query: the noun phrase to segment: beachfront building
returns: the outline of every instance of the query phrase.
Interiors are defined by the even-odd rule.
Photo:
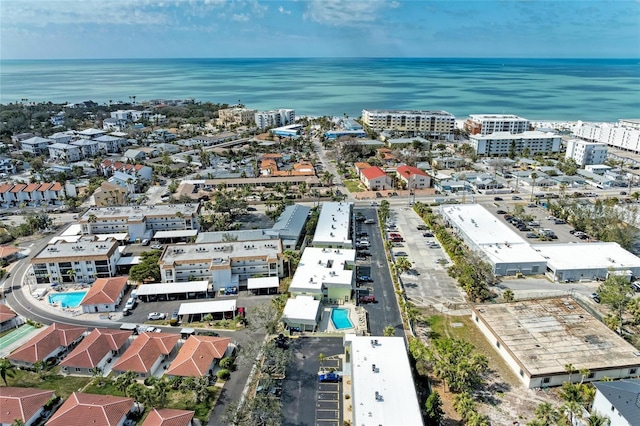
[[[88,283],[93,282],[98,278],[106,278],[115,276],[117,263],[120,258],[119,244],[117,240],[111,238],[101,241],[88,238],[81,238],[77,241],[71,242],[60,240],[43,248],[31,261],[37,283],[83,282]]]
[[[472,308],[472,316],[473,322],[526,387],[531,388],[546,388],[561,385],[566,382],[574,383],[596,381],[604,378],[623,379],[637,376],[640,366],[640,359],[635,348],[584,309],[580,304],[570,297],[531,300],[480,306]],[[587,376],[574,373],[583,369],[590,371]],[[573,366],[574,374],[567,371],[566,365]]]
[[[354,243],[350,230],[350,226],[353,214],[353,203],[349,202],[326,202],[322,204],[312,244],[315,247],[353,249]]]
[[[82,233],[91,235],[96,234],[105,234],[124,233],[128,234],[130,242],[152,238],[155,231],[189,230],[199,229],[198,217],[201,207],[199,203],[192,204],[178,204],[143,206],[94,207],[86,211],[78,221],[82,226]]]
[[[393,425],[420,426],[424,424],[405,343],[403,337],[357,336],[353,334],[346,334],[343,339],[345,354],[344,376],[349,376],[350,380],[345,380],[345,393],[352,395],[352,425]]]
[[[290,124],[288,125],[274,128],[269,131],[273,135],[281,137],[295,137],[301,135],[304,126],[297,124]]]
[[[376,191],[383,190],[392,189],[392,184],[391,179],[386,173],[386,172],[379,167],[374,166],[361,169],[359,172],[360,178],[365,187],[370,191]]]
[[[419,168],[405,165],[400,165],[396,170],[396,174],[399,180],[403,186],[410,190],[419,189],[424,189],[430,187],[431,179],[429,175],[425,172]]]
[[[356,256],[356,251],[351,249],[306,247],[290,284],[289,291],[292,295],[304,295],[311,296],[317,300],[339,303],[350,301],[354,287],[354,276]]]
[[[502,133],[504,132],[513,134],[522,133],[531,129],[530,121],[515,115],[507,114],[471,114],[464,124],[464,129],[472,135],[489,135],[495,133]]]
[[[536,131],[524,131],[516,134],[506,131],[487,134],[481,133],[469,135],[469,143],[473,148],[476,154],[480,156],[507,156],[513,153],[521,153],[527,149],[531,155],[541,154],[546,155],[560,152],[562,145],[562,137],[558,134]]]
[[[573,135],[580,139],[592,142],[604,143],[609,146],[636,153],[640,153],[640,124],[640,120],[634,120],[629,119],[625,120],[621,120],[617,123],[587,123],[579,122],[573,131]]]
[[[455,126],[455,117],[451,114],[445,111],[396,110],[362,110],[362,123],[375,131],[392,130],[417,134],[421,134],[433,137],[448,139],[452,139]]]
[[[217,124],[225,126],[232,125],[241,125],[248,124],[252,123],[255,119],[255,115],[258,111],[254,109],[250,109],[242,107],[231,107],[233,108],[222,109],[218,110],[218,115]]]
[[[607,158],[608,148],[605,143],[591,142],[576,139],[567,140],[567,147],[565,157],[567,159],[573,159],[579,167],[583,167],[587,165],[603,165]]]
[[[213,284],[213,289],[217,291],[230,287],[244,286],[247,279],[256,276],[266,277],[273,276],[281,278],[284,273],[282,255],[282,247],[279,240],[258,240],[256,241],[225,241],[217,243],[188,244],[170,245],[165,249],[159,262],[162,281],[168,283],[198,280],[210,280]]]
[[[295,110],[291,109],[279,109],[275,110],[256,112],[254,116],[255,123],[261,130],[269,127],[279,127],[295,123]]]

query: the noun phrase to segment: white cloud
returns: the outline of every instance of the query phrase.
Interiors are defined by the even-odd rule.
[[[280,6],[278,9],[278,10],[281,14],[285,14],[289,15],[291,14],[291,10],[285,10],[283,6]]]
[[[385,9],[386,3],[378,0],[312,0],[308,3],[304,18],[320,23],[337,26],[356,26],[369,24],[375,22],[378,18],[381,10]]]
[[[400,3],[397,1],[392,1],[389,3],[389,7],[392,8],[396,8],[400,7]]]
[[[238,22],[248,22],[250,19],[248,15],[243,13],[239,13],[241,14],[233,14],[232,16],[232,20]]]

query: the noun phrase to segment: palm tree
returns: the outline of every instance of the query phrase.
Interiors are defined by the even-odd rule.
[[[115,385],[122,393],[126,395],[126,391],[129,386],[136,381],[136,373],[132,371],[127,371],[117,377],[115,381]]]
[[[132,383],[126,388],[125,393],[128,397],[133,398],[136,402],[140,402],[144,399],[145,395],[146,389],[142,384],[135,382]],[[136,403],[139,411],[140,405]]]
[[[169,384],[166,380],[162,379],[155,383],[154,388],[154,393],[158,404],[160,408],[164,408],[166,404],[167,395],[169,390]]]
[[[406,257],[405,256],[401,256],[395,260],[395,266],[396,272],[400,275],[410,270],[413,266],[411,261]]]
[[[12,376],[14,371],[15,371],[15,366],[6,358],[0,358],[0,376],[4,382],[6,387],[7,385],[8,387],[7,376],[11,377]]]
[[[608,426],[611,424],[611,420],[607,417],[602,416],[596,413],[592,413],[587,419],[587,426]]]
[[[569,383],[573,382],[571,380],[572,373],[573,373],[576,371],[574,366],[572,364],[568,363],[569,364],[565,364],[564,368],[565,370],[569,375],[568,383],[569,381]]]
[[[383,331],[383,336],[387,337],[391,337],[395,336],[395,329],[393,326],[389,325],[385,327]]]
[[[536,172],[534,172],[530,174],[532,188],[530,201],[533,201],[534,197],[534,190],[537,177],[538,177]]]

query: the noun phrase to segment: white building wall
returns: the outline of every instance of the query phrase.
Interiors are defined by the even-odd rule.
[[[592,406],[591,413],[597,413],[605,417],[608,417],[611,421],[611,426],[634,426],[625,419],[622,416],[619,411],[615,409],[609,400],[597,389]]]

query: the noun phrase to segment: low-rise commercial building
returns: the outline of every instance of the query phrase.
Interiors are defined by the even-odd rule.
[[[586,311],[572,298],[564,297],[480,306],[473,308],[472,317],[474,323],[527,388],[543,388],[561,385],[566,382],[596,381],[606,377],[614,379],[636,377],[640,367],[640,359],[635,348]],[[567,372],[566,365],[572,365],[576,372],[585,369],[591,372],[585,377],[575,373],[571,374]]]
[[[294,295],[308,295],[318,300],[333,302],[346,302],[351,299],[354,286],[354,276],[356,257],[356,251],[351,249],[336,249],[308,247],[303,252],[297,268],[290,285],[289,292]]]
[[[415,387],[407,350],[403,337],[356,336],[355,334],[348,334],[344,336],[345,360],[343,374],[350,377],[350,381],[344,381],[345,393],[352,395],[352,425],[390,425],[423,426],[422,414]]]
[[[312,244],[315,247],[337,248],[350,249],[354,247],[354,242],[352,238],[351,229],[350,225],[353,218],[353,203],[349,202],[326,202],[322,204]]]
[[[259,276],[270,276],[283,277],[282,247],[279,240],[260,240],[258,241],[228,241],[217,243],[189,244],[171,245],[165,249],[159,262],[163,282],[180,282],[198,280],[210,280],[213,284],[213,289],[217,291],[229,287],[237,287],[245,284],[247,278]]]
[[[32,258],[31,262],[37,283],[86,282],[93,282],[99,278],[108,278],[116,275],[116,269],[120,254],[118,241],[112,238],[102,241],[86,238],[81,238],[73,243],[60,240],[43,248],[37,255]]]

